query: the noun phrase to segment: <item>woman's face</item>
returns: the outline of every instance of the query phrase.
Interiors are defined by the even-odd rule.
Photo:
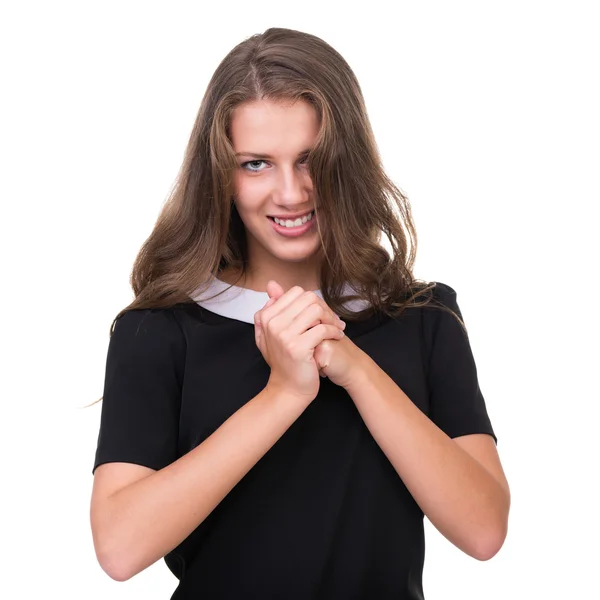
[[[302,261],[314,256],[321,245],[314,218],[313,190],[307,162],[307,154],[315,142],[319,128],[316,111],[308,102],[300,100],[292,104],[262,100],[250,102],[237,106],[233,111],[230,128],[232,141],[238,162],[235,179],[236,190],[235,205],[246,229],[250,265],[254,267],[282,267],[282,263],[290,263]]]

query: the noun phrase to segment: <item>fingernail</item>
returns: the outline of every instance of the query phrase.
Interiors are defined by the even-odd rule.
[[[344,329],[346,328],[346,322],[345,322],[339,318],[338,317],[338,322],[339,322],[343,330]]]

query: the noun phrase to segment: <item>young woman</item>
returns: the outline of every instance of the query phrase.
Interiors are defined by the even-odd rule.
[[[91,524],[98,561],[109,576],[123,582],[162,558],[180,581],[172,599],[423,599],[424,515],[460,550],[483,561],[497,553],[506,536],[510,497],[454,289],[440,282],[418,282],[412,275],[417,241],[408,201],[383,172],[358,82],[345,60],[321,38],[277,27],[241,42],[226,56],[212,77],[192,132],[177,185],[135,262],[131,280],[136,299],[114,319],[111,330],[91,504]],[[391,252],[379,243],[386,235]]]

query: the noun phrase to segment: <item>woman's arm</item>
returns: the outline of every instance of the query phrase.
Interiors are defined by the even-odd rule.
[[[98,466],[95,472],[91,504],[91,524],[95,549],[101,567],[111,578],[124,582],[166,555],[193,531],[278,440],[310,404],[303,398],[280,391],[271,390],[268,386],[234,414],[200,445],[168,466],[158,471],[127,463],[108,463]]]
[[[363,353],[360,368],[352,370],[352,379],[344,386],[355,403],[367,427],[427,517],[444,536],[467,554],[480,560],[487,560],[498,552],[506,538],[510,500],[510,492],[492,437],[486,434],[461,436],[452,440],[426,416],[367,354]]]

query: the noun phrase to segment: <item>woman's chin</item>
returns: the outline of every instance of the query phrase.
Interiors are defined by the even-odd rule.
[[[283,262],[297,263],[306,261],[315,258],[319,248],[318,245],[312,244],[294,244],[295,247],[291,247],[283,248],[279,245],[270,245],[265,248],[269,254]]]

